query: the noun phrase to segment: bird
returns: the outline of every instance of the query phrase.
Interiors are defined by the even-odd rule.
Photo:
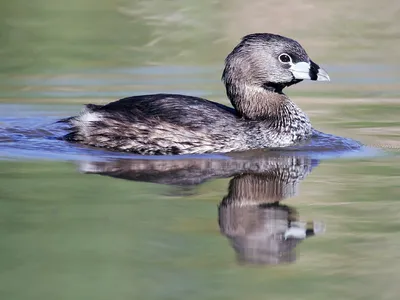
[[[79,115],[68,118],[60,121],[68,124],[68,133],[62,138],[70,142],[117,151],[146,155],[165,155],[219,153],[225,153],[270,148],[282,148],[303,144],[320,135],[327,141],[335,136],[323,134],[313,128],[307,116],[282,90],[303,80],[330,81],[330,77],[325,70],[311,60],[305,50],[297,41],[280,35],[268,33],[255,33],[244,36],[239,43],[226,58],[222,78],[231,107],[202,98],[177,94],[153,94],[128,97],[104,105],[88,104]],[[346,139],[344,145],[358,147],[358,143],[353,144]]]

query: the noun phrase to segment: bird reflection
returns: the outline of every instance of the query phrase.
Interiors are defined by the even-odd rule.
[[[148,160],[144,159],[120,160],[97,162],[81,162],[80,167],[82,172],[104,175],[123,179],[189,187],[195,186],[211,179],[233,177],[229,182],[228,193],[222,200],[218,207],[218,222],[222,234],[227,237],[237,256],[238,262],[242,263],[270,265],[295,262],[296,258],[295,247],[305,238],[324,232],[323,224],[316,222],[304,222],[299,219],[299,215],[295,208],[279,203],[284,199],[294,196],[297,192],[299,183],[318,165],[318,161],[295,152],[267,152],[257,151],[244,153],[232,154],[224,159],[204,157],[200,158],[189,158],[169,160],[161,159]]]
[[[300,177],[304,177],[305,165],[298,165],[281,165],[275,170],[266,174],[245,174],[236,176],[230,181],[228,195],[224,197],[219,206],[219,223],[221,231],[230,241],[232,246],[236,252],[238,261],[242,263],[263,264],[271,264],[290,263],[296,260],[295,246],[307,237],[323,232],[323,225],[316,222],[301,222],[295,208],[280,204],[280,201],[295,194]]]

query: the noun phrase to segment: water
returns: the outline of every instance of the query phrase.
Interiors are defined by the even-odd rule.
[[[360,1],[259,1],[142,1],[70,0],[67,4],[57,1],[35,0],[0,2],[0,213],[0,298],[5,299],[266,299],[397,299],[400,270],[399,123],[399,5],[396,1],[370,2]],[[160,92],[185,93],[227,103],[220,79],[223,59],[243,34],[262,31],[276,32],[298,39],[313,59],[327,70],[332,80],[330,84],[302,83],[288,90],[288,94],[310,117],[314,126],[323,131],[359,140],[367,146],[354,152],[285,152],[255,151],[225,155],[204,155],[145,159],[141,157],[73,145],[56,139],[65,132],[54,121],[78,113],[84,103],[105,103],[124,96]]]

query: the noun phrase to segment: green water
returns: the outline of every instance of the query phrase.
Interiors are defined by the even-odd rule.
[[[398,199],[400,176],[399,150],[400,145],[399,96],[399,6],[396,1],[367,2],[363,1],[256,1],[139,1],[71,0],[67,2],[43,0],[25,1],[0,1],[0,286],[0,299],[294,299],[398,299],[400,268],[400,203]],[[218,223],[218,206],[227,194],[233,176],[216,176],[198,185],[186,187],[122,179],[81,172],[92,160],[118,156],[74,146],[47,137],[61,133],[48,125],[59,118],[76,114],[84,103],[104,103],[124,96],[165,91],[192,94],[227,103],[220,77],[224,57],[245,33],[265,31],[275,32],[295,38],[306,48],[311,58],[326,69],[333,79],[330,84],[301,83],[287,92],[310,117],[315,128],[353,138],[373,147],[384,148],[386,152],[373,155],[369,152],[350,157],[323,157],[308,176],[296,183],[297,193],[280,199],[282,203],[297,211],[299,220],[322,222],[326,228],[324,232],[299,243],[293,251],[292,261],[279,264],[247,264],[236,252],[232,243]],[[188,177],[210,170],[223,169],[218,165],[205,168],[195,165]],[[162,179],[179,179],[179,173],[171,172]],[[247,196],[254,186],[244,184],[243,193]],[[286,170],[288,165],[277,163],[277,170]]]

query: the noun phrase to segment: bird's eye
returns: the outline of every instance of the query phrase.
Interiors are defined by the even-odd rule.
[[[281,53],[283,54],[280,54],[278,58],[280,62],[285,64],[289,63],[293,62],[292,61],[291,57],[287,54],[285,53]]]

